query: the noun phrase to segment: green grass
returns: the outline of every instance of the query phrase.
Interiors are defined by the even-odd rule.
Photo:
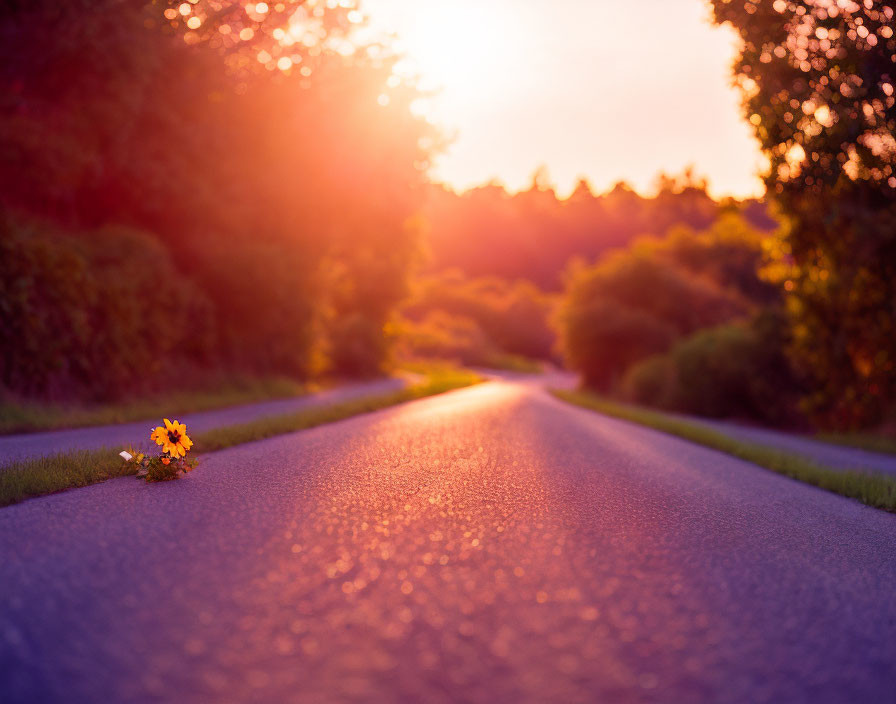
[[[77,451],[53,455],[41,458],[15,461],[0,468],[0,507],[16,503],[31,497],[56,492],[65,489],[85,486],[116,477],[135,474],[134,465],[125,463],[118,455],[119,450],[109,448],[103,450]]]
[[[839,471],[822,466],[797,454],[735,439],[712,429],[658,412],[612,401],[590,393],[581,391],[553,390],[553,395],[567,402],[611,416],[649,427],[725,453],[785,476],[859,501],[875,508],[896,512],[896,478],[851,470]]]
[[[213,390],[201,391],[185,391],[166,394],[159,394],[137,400],[88,407],[56,404],[23,403],[11,401],[0,401],[0,434],[6,434],[114,424],[201,411],[268,400],[295,397],[307,393],[308,388],[298,382],[283,378],[231,378]]]
[[[381,409],[408,401],[479,383],[481,379],[474,373],[463,369],[431,368],[423,380],[401,390],[304,410],[295,413],[261,419],[246,423],[224,427],[194,436],[194,452],[207,452],[313,427]],[[0,467],[0,506],[16,503],[28,498],[100,482],[115,477],[135,474],[134,465],[125,463],[117,454],[121,449],[109,449],[63,453],[42,458],[17,461]]]
[[[849,433],[841,434],[819,434],[816,439],[829,443],[844,446],[852,447],[873,452],[896,455],[896,437],[881,435],[877,435],[862,433]]]

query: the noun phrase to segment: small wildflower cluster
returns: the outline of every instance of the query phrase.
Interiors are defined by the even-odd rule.
[[[151,456],[132,450],[119,453],[126,462],[134,461],[138,468],[137,477],[144,478],[148,482],[166,481],[176,479],[181,472],[190,472],[199,462],[194,459],[186,460],[186,455],[192,447],[192,441],[186,433],[186,426],[176,421],[172,422],[164,418],[164,426],[156,427],[151,434],[151,439],[162,448],[162,453],[157,456]]]

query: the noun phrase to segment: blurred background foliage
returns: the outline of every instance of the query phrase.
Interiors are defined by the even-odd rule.
[[[768,159],[768,200],[714,200],[694,171],[658,175],[652,195],[643,195],[623,183],[599,194],[583,179],[568,198],[559,197],[542,167],[518,194],[492,183],[461,193],[426,181],[426,170],[445,142],[440,132],[411,108],[421,91],[391,71],[397,58],[386,45],[352,46],[361,17],[352,3],[287,2],[249,13],[240,2],[201,0],[188,6],[165,0],[37,0],[5,3],[0,19],[0,378],[3,394],[18,399],[94,402],[229,377],[365,377],[424,357],[521,370],[564,363],[600,392],[665,409],[793,427],[879,427],[893,419],[896,384],[896,204],[893,10],[882,2],[710,1],[716,21],[732,23],[744,40],[734,75],[743,92],[745,113]]]
[[[707,383],[712,386],[714,370],[721,370],[722,359],[732,350],[723,350],[723,343],[738,335],[729,324],[736,323],[748,331],[751,318],[761,319],[760,313],[781,308],[780,292],[760,277],[765,245],[770,235],[753,227],[741,214],[724,213],[712,227],[699,233],[683,226],[671,229],[664,238],[639,238],[626,248],[607,254],[594,266],[573,266],[568,274],[566,294],[558,316],[563,351],[570,366],[581,371],[587,385],[606,392],[624,387],[634,400],[690,411],[686,402],[676,403],[668,386],[675,381],[670,359],[659,362],[657,356],[673,351],[676,360],[701,355]],[[749,377],[753,348],[744,344],[730,364],[742,366],[731,373]],[[742,412],[744,408],[733,399],[731,405],[714,411],[715,416]],[[711,364],[708,355],[719,354],[719,359]]]
[[[558,361],[555,351],[555,333],[551,321],[559,297],[555,294],[547,294],[530,282],[523,280],[512,281],[496,277],[469,278],[458,269],[449,269],[441,273],[418,277],[410,295],[401,308],[396,326],[397,354],[401,357],[432,357],[458,360],[465,364],[524,370],[538,369],[537,361]]]
[[[436,143],[435,129],[408,109],[417,92],[411,84],[387,85],[394,57],[362,47],[350,57],[323,45],[298,44],[306,60],[301,70],[268,70],[257,62],[236,62],[228,47],[184,37],[180,12],[167,20],[168,2],[74,1],[68,4],[45,1],[7,4],[0,18],[0,205],[3,211],[3,344],[0,377],[8,393],[57,399],[106,400],[154,386],[189,383],[196,368],[305,377],[313,373],[372,374],[386,361],[386,324],[406,289],[407,272],[418,251],[415,229],[408,224],[422,201],[422,174],[428,154],[420,142]],[[245,51],[264,51],[268,35],[260,31],[239,46]],[[346,8],[320,5],[322,15],[345,16]]]

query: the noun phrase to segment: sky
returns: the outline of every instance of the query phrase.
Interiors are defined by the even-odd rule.
[[[580,176],[587,177],[596,191],[605,190],[624,179],[640,191],[649,192],[659,170],[676,174],[692,163],[698,174],[708,176],[713,195],[749,196],[763,192],[757,175],[762,163],[758,147],[740,113],[738,94],[730,83],[730,67],[736,48],[734,32],[710,24],[705,0],[364,0],[362,7],[375,30],[396,33],[404,51],[427,86],[440,90],[427,111],[430,118],[455,138],[448,150],[436,163],[431,176],[460,190],[496,179],[513,190],[527,187],[537,166],[544,164],[561,194],[569,193]]]

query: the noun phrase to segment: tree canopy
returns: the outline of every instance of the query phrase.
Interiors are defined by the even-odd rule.
[[[770,163],[765,182],[789,222],[770,271],[790,293],[789,304],[794,325],[794,350],[801,365],[814,375],[816,384],[808,405],[821,422],[841,427],[879,421],[896,391],[896,171],[896,42],[893,4],[874,0],[711,0],[717,22],[728,22],[739,32],[743,46],[734,68],[736,80],[743,92],[745,112]]]
[[[0,268],[0,324],[18,333],[5,337],[0,352],[0,381],[7,389],[31,395],[108,398],[137,383],[168,383],[163,370],[172,366],[305,377],[316,367],[347,374],[376,372],[386,357],[386,323],[401,296],[418,244],[411,218],[419,207],[424,171],[435,129],[409,109],[417,94],[410,84],[390,82],[391,64],[362,52],[348,58],[331,46],[316,50],[315,71],[270,69],[253,57],[257,70],[238,70],[231,53],[209,41],[184,42],[183,27],[171,28],[160,0],[74,0],[64,3],[37,0],[7,5],[0,22],[0,237],[17,262]],[[190,14],[211,11],[215,3],[187,3]],[[324,9],[338,14],[349,9],[341,4]],[[245,41],[258,54],[266,45]]]

